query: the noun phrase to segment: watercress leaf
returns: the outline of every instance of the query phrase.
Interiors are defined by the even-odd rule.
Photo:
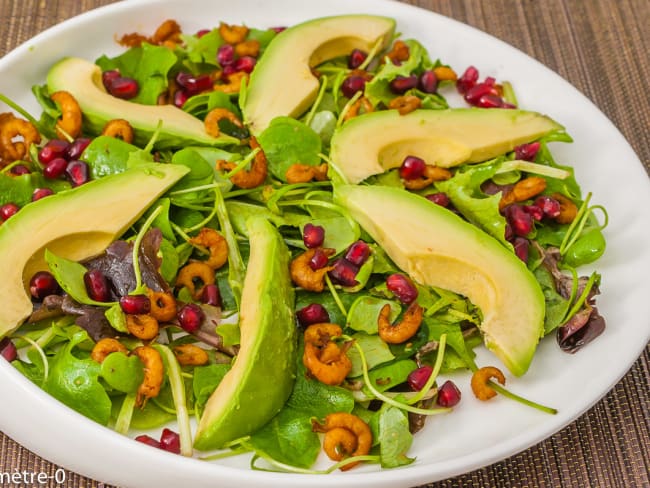
[[[234,323],[221,323],[216,329],[216,333],[222,337],[224,346],[228,347],[233,346],[240,344],[240,329],[238,324]]]
[[[335,249],[337,254],[348,248],[351,244],[357,240],[359,236],[351,226],[348,220],[340,215],[336,217],[315,219],[311,220],[311,224],[322,226],[325,230],[325,240],[322,246]]]
[[[554,279],[550,271],[544,266],[538,266],[533,272],[535,277],[543,291],[545,303],[544,335],[547,335],[559,327],[564,324],[564,319],[569,309],[571,302],[563,297],[557,292]]]
[[[118,138],[114,137],[100,135],[92,140],[83,152],[82,159],[89,164],[91,171],[91,176],[96,179],[104,176],[124,172],[127,168],[127,162],[131,153],[139,150],[139,148]]]
[[[137,356],[128,356],[124,353],[120,352],[115,352],[108,355],[101,364],[101,368],[100,375],[109,386],[123,393],[135,393],[144,379],[144,367],[142,362]]]
[[[193,35],[180,35],[185,45],[185,52],[188,58],[192,63],[201,64],[208,64],[214,66],[218,66],[217,57],[217,53],[218,49],[224,42],[219,34],[218,29],[214,29],[200,37]]]
[[[413,437],[409,430],[409,425],[408,418],[405,412],[395,407],[385,405],[380,411],[379,416],[379,430],[380,460],[382,468],[392,468],[407,465],[413,462],[416,458],[409,458],[406,455],[412,443]]]
[[[439,341],[442,335],[446,333],[446,343],[458,356],[463,362],[465,367],[471,369],[474,365],[474,352],[468,349],[459,323],[448,323],[432,318],[425,318],[424,321],[426,323],[429,333],[429,340]]]
[[[11,363],[20,373],[33,383],[40,387],[43,382],[44,376],[44,371],[42,361],[39,363],[31,363],[23,361],[17,359]]]
[[[121,308],[120,304],[116,302],[108,308],[106,310],[104,313],[105,316],[111,326],[118,331],[124,333],[129,333],[128,329],[126,325],[126,317],[124,313]]]
[[[171,242],[166,239],[162,239],[160,247],[160,252],[162,255],[161,265],[159,271],[160,275],[169,283],[174,283],[180,264],[180,260],[178,252]]]
[[[368,295],[363,295],[356,300],[349,309],[346,326],[356,331],[361,331],[370,334],[377,334],[378,330],[378,324],[377,322],[380,311],[384,305],[389,305],[391,308],[390,320],[393,321],[397,318],[401,311],[401,307],[397,302]]]
[[[71,188],[70,184],[66,182],[58,180],[52,180],[44,178],[41,173],[33,172],[33,173],[16,176],[10,176],[4,173],[0,173],[0,206],[11,202],[21,207],[31,202],[32,194],[36,188],[49,188],[56,192]]]
[[[394,359],[395,357],[388,345],[377,335],[369,335],[363,332],[358,332],[351,336],[364,352],[367,365],[369,370],[380,364],[388,362]],[[352,364],[352,368],[349,374],[350,377],[354,377],[361,376],[363,371],[362,363],[360,355],[356,348],[351,348],[348,352],[348,356]]]
[[[409,374],[418,367],[416,362],[411,359],[403,359],[381,366],[375,368],[369,372],[369,377],[373,387],[378,391],[383,392],[403,383],[407,380]],[[373,393],[365,385],[363,390],[370,398]]]
[[[175,153],[172,158],[172,163],[186,166],[190,168],[190,172],[183,177],[180,181],[173,186],[170,192],[173,192],[211,184],[214,178],[214,171],[212,166],[193,148],[185,148]],[[206,190],[173,196],[175,199],[188,200],[193,200],[206,195]]]

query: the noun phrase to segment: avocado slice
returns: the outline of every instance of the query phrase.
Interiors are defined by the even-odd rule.
[[[50,94],[63,89],[75,97],[83,113],[85,127],[90,133],[99,134],[107,122],[113,119],[127,119],[134,130],[134,144],[143,147],[151,138],[159,123],[163,123],[154,146],[158,149],[176,148],[185,145],[197,145],[220,146],[231,144],[239,144],[239,140],[225,134],[215,138],[205,132],[203,122],[195,117],[172,105],[144,105],[117,98],[108,93],[102,84],[102,73],[100,67],[84,59],[72,57],[62,59],[50,68],[47,77],[47,84]]]
[[[89,182],[83,185],[28,204],[0,226],[0,269],[4,270],[0,284],[0,294],[3,298],[3,305],[0,309],[0,337],[11,333],[31,314],[33,307],[28,289],[29,280],[35,272],[49,269],[44,259],[45,249],[71,260],[80,261],[99,254],[140,217],[151,203],[189,171],[186,166],[166,164],[149,163],[134,167],[124,172]]]
[[[296,118],[302,114],[315,100],[319,87],[318,79],[312,74],[311,69],[330,59],[346,55],[356,48],[369,52],[377,45],[379,49],[383,49],[391,42],[395,26],[395,20],[385,17],[358,14],[318,18],[288,28],[273,39],[251,75],[243,108],[244,118],[252,133],[257,135],[267,127],[272,119],[278,116],[290,116]]]
[[[335,200],[346,208],[350,213],[387,253],[394,262],[420,284],[439,287],[465,296],[481,309],[483,321],[480,327],[486,345],[505,365],[514,374],[518,376],[527,372],[538,342],[542,335],[545,310],[544,296],[537,281],[522,261],[495,239],[448,210],[431,202],[420,196],[401,189],[388,187],[342,185],[335,188]]]
[[[417,110],[402,116],[395,110],[380,111],[358,116],[345,123],[332,137],[330,158],[348,183],[357,183],[369,177],[399,166],[407,155],[419,156],[428,163],[443,167],[452,167],[466,162],[473,163],[487,160],[512,150],[518,145],[534,141],[553,131],[564,130],[562,126],[550,118],[536,112],[508,109],[459,108],[442,110]]]
[[[296,328],[293,312],[294,295],[289,273],[290,254],[281,236],[275,227],[263,217],[255,216],[246,220],[250,242],[250,256],[242,293],[239,322],[241,334],[240,350],[231,369],[225,376],[208,401],[198,426],[194,446],[200,450],[218,449],[228,442],[251,433],[260,428],[279,412],[289,396],[295,380]]]

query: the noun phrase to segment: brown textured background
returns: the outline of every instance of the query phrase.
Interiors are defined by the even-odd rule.
[[[646,169],[650,173],[650,87],[650,1],[642,0],[402,0],[469,24],[502,39],[537,59],[569,81],[595,103],[622,132],[639,156]],[[572,488],[595,487],[650,487],[650,347],[646,347],[642,356],[622,380],[604,399],[569,426],[545,441],[504,461],[455,478],[427,485],[427,488],[472,487],[522,488],[527,487],[555,487]],[[0,0],[0,56],[44,29],[89,9],[112,3],[108,0]],[[58,467],[37,456],[0,433],[0,472],[28,471],[54,474]],[[65,487],[109,487],[103,483],[68,472]],[[647,324],[649,317],[639,317]]]

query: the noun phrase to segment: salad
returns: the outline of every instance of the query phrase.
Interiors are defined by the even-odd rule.
[[[1,114],[0,243],[4,255],[25,259],[16,281],[7,280],[3,294],[11,302],[0,318],[0,352],[27,378],[79,413],[156,448],[205,459],[252,453],[252,468],[312,473],[321,449],[334,462],[327,472],[373,462],[387,469],[413,463],[408,447],[429,416],[453,413],[462,396],[453,381],[440,381],[440,374],[469,369],[473,393],[483,401],[500,394],[551,414],[555,411],[505,388],[506,374],[525,374],[539,338],[554,335],[560,348],[572,354],[599,335],[606,326],[595,305],[600,275],[579,276],[577,268],[596,261],[606,249],[602,229],[589,193],[583,194],[570,168],[554,160],[548,144],[572,140],[557,122],[518,107],[514,88],[506,81],[481,77],[477,67],[450,67],[416,40],[399,38],[392,20],[367,15],[313,20],[290,28],[259,29],[229,24],[187,34],[175,20],[165,21],[152,35],[136,33],[121,36],[124,54],[89,61],[69,57],[54,64],[45,83],[31,90],[44,110],[36,117],[2,96],[13,111]],[[359,43],[322,49],[297,45],[296,39],[318,38],[328,21],[345,33],[355,26]],[[57,220],[57,231],[28,232],[73,208],[81,213],[74,223]],[[476,365],[474,349],[485,343],[497,356],[493,365]],[[289,51],[309,69],[306,85],[285,61]],[[417,126],[432,127],[417,145],[411,143]],[[512,270],[518,294],[505,296],[512,285],[501,270]],[[10,252],[18,235],[25,235],[25,252]],[[504,128],[507,137],[490,135],[489,125]],[[450,108],[450,101],[460,93],[464,108]],[[516,325],[502,317],[523,311]],[[428,238],[425,253],[414,234]],[[494,288],[474,283],[496,281]]]

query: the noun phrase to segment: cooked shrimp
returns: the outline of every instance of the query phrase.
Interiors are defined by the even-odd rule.
[[[128,353],[128,349],[121,343],[117,339],[111,338],[104,338],[97,342],[93,348],[91,352],[91,359],[99,363],[103,362],[107,356],[115,352],[119,352]]]
[[[331,266],[326,266],[317,270],[313,270],[310,265],[310,261],[317,251],[319,249],[329,257],[335,253],[335,249],[325,248],[312,248],[301,254],[292,260],[290,264],[290,274],[293,282],[304,289],[309,291],[322,292],[325,286],[324,282],[325,276],[333,267]]]
[[[218,137],[220,134],[220,129],[218,124],[220,120],[225,119],[229,120],[238,127],[243,127],[241,120],[230,110],[223,108],[214,108],[205,116],[204,123],[205,129],[208,134],[214,137]]]
[[[313,180],[319,181],[323,181],[327,179],[327,175],[328,167],[327,163],[323,163],[318,166],[313,166],[300,163],[295,163],[288,168],[285,175],[286,180],[289,184],[309,182]]]
[[[165,292],[157,292],[149,289],[148,295],[151,305],[150,315],[160,322],[166,322],[170,321],[176,317],[177,311],[176,300],[173,294]]]
[[[182,344],[184,345],[173,346],[173,352],[181,366],[198,366],[207,364],[209,360],[208,354],[204,349],[192,344]]]
[[[159,325],[157,320],[153,316],[146,314],[126,314],[126,326],[129,332],[130,333],[137,338],[148,341],[154,339],[159,334]]]
[[[82,112],[80,107],[73,95],[66,91],[58,91],[49,96],[59,107],[61,111],[61,117],[57,122],[57,136],[63,139],[75,138],[81,134],[82,124]]]
[[[452,178],[452,173],[447,169],[432,165],[426,164],[422,177],[410,180],[403,180],[404,187],[411,190],[422,190],[436,181],[442,181]]]
[[[134,132],[132,127],[128,121],[124,119],[114,119],[107,122],[102,131],[103,135],[117,138],[121,139],[129,144],[133,142],[134,136]]]
[[[372,432],[367,423],[355,415],[344,412],[336,412],[326,416],[324,425],[316,421],[312,421],[312,431],[325,433],[325,437],[323,447],[328,457],[334,461],[340,461],[348,457],[353,457],[365,455],[369,453],[372,446],[373,437]],[[350,463],[341,468],[342,471],[348,470],[357,465],[359,463]]]
[[[215,230],[210,228],[204,227],[199,232],[198,236],[189,239],[189,243],[195,245],[202,246],[208,249],[210,254],[208,259],[203,262],[215,270],[220,268],[226,263],[228,256],[228,247],[226,239],[219,233]]]
[[[138,357],[142,362],[144,366],[144,377],[143,381],[139,387],[137,392],[136,405],[143,409],[148,399],[157,397],[160,392],[164,376],[164,367],[162,359],[159,352],[151,346],[141,346],[133,349],[132,354]]]
[[[263,184],[267,176],[267,161],[264,153],[254,137],[251,137],[250,142],[251,148],[260,150],[255,154],[250,170],[241,169],[229,179],[232,183],[240,188],[245,189],[255,188]],[[222,160],[217,162],[217,169],[222,170],[230,171],[236,167],[235,163]]]
[[[483,367],[474,372],[471,379],[471,387],[474,394],[479,400],[486,401],[497,395],[496,393],[487,383],[490,379],[495,378],[501,385],[505,385],[505,377],[499,369],[491,366]]]
[[[196,261],[189,263],[179,270],[176,281],[176,286],[179,287],[186,286],[190,293],[195,300],[199,300],[205,286],[209,284],[214,284],[215,280],[215,273],[214,269],[205,263]]]
[[[32,123],[25,120],[14,117],[4,117],[4,122],[0,124],[0,156],[6,163],[29,158],[29,145],[40,142],[41,136],[36,128]],[[14,140],[21,137],[22,141]]]
[[[346,353],[333,342],[329,342],[322,350],[311,343],[305,343],[303,358],[303,363],[311,375],[323,383],[329,385],[340,385],[348,375],[352,368],[352,364]],[[321,358],[326,350],[328,362],[324,362]]]
[[[393,325],[390,321],[391,306],[387,304],[382,307],[378,319],[378,332],[381,339],[385,342],[391,344],[401,344],[416,334],[421,324],[424,310],[417,302],[413,302],[406,311],[401,321]]]

